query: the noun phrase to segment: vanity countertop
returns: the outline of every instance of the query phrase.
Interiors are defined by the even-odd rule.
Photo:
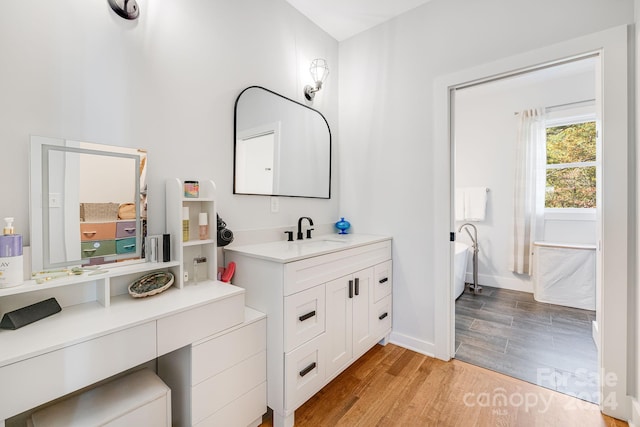
[[[115,297],[110,307],[104,308],[96,301],[66,307],[59,313],[16,330],[0,330],[0,369],[7,365],[102,336],[110,334],[165,317],[186,311],[217,301],[244,293],[244,289],[217,281],[207,281],[181,289],[170,288],[161,294],[146,298],[131,298],[128,294]]]
[[[310,239],[291,241],[280,241],[249,245],[229,246],[224,248],[225,250],[242,254],[252,257],[283,263],[287,263],[330,253],[336,252],[369,244],[391,240],[390,236],[362,234],[329,234],[325,235],[315,236]]]

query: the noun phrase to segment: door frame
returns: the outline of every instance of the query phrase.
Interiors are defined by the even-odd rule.
[[[448,361],[454,354],[454,304],[452,280],[453,273],[452,260],[453,246],[449,240],[449,233],[454,231],[453,204],[454,161],[453,144],[453,91],[464,86],[490,81],[595,54],[600,58],[600,71],[596,70],[596,90],[601,94],[602,120],[602,196],[598,219],[597,280],[597,324],[599,332],[598,359],[600,374],[601,410],[606,414],[622,419],[630,419],[630,399],[627,393],[628,376],[627,365],[629,360],[633,360],[634,337],[628,333],[627,321],[629,286],[633,281],[634,251],[629,249],[636,242],[628,233],[631,229],[629,222],[635,223],[635,198],[629,185],[628,149],[630,138],[628,79],[628,26],[620,26],[611,29],[559,43],[440,77],[434,83],[434,107],[435,115],[434,138],[434,178],[442,184],[436,187],[434,197],[441,202],[435,212],[435,229],[439,231],[439,239],[433,242],[435,258],[435,357]]]

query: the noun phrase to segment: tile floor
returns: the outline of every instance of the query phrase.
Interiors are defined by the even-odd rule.
[[[591,323],[595,318],[596,312],[536,302],[532,294],[528,293],[484,286],[480,294],[474,295],[468,289],[455,303],[456,339],[456,355],[457,359],[592,402],[597,403],[599,399],[598,386],[597,351],[591,335]]]

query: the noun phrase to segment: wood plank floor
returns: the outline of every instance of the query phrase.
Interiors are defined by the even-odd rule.
[[[602,415],[594,404],[457,360],[445,362],[388,343],[385,347],[377,345],[314,396],[295,412],[295,427],[314,426],[433,426],[443,427],[454,426],[469,427],[518,426],[588,427],[597,426],[616,427],[627,426],[627,423]],[[261,425],[267,427],[273,425],[268,414]]]
[[[522,292],[485,286],[477,296],[466,290],[456,302],[456,358],[463,361],[502,373],[592,402],[597,403],[599,398],[597,350],[592,338],[591,321],[595,319],[595,312],[591,311],[536,302],[531,293]]]

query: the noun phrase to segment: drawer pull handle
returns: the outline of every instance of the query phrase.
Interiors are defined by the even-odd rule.
[[[349,280],[349,297],[350,299],[353,298],[353,280]]]
[[[379,280],[380,285],[381,284],[382,284],[388,281],[388,277],[385,277]]]
[[[384,313],[379,316],[379,320],[381,320],[387,317],[388,316],[388,312],[386,312]]]
[[[84,235],[88,237],[92,237],[96,235],[97,232],[95,231],[84,231],[83,234]]]
[[[136,229],[134,228],[125,228],[124,231],[130,234],[134,233]]]
[[[299,373],[300,376],[303,377],[305,376],[313,370],[316,366],[316,362],[314,362],[312,363],[301,371]]]
[[[96,249],[83,249],[83,252],[88,254],[96,252]]]
[[[358,296],[359,294],[359,278],[355,278],[355,295]]]
[[[304,321],[310,318],[315,316],[316,315],[316,311],[312,311],[308,313],[301,316],[299,316],[299,320],[302,321]]]
[[[132,245],[125,245],[124,244],[123,249],[130,249],[135,248],[135,244],[130,244]]]

